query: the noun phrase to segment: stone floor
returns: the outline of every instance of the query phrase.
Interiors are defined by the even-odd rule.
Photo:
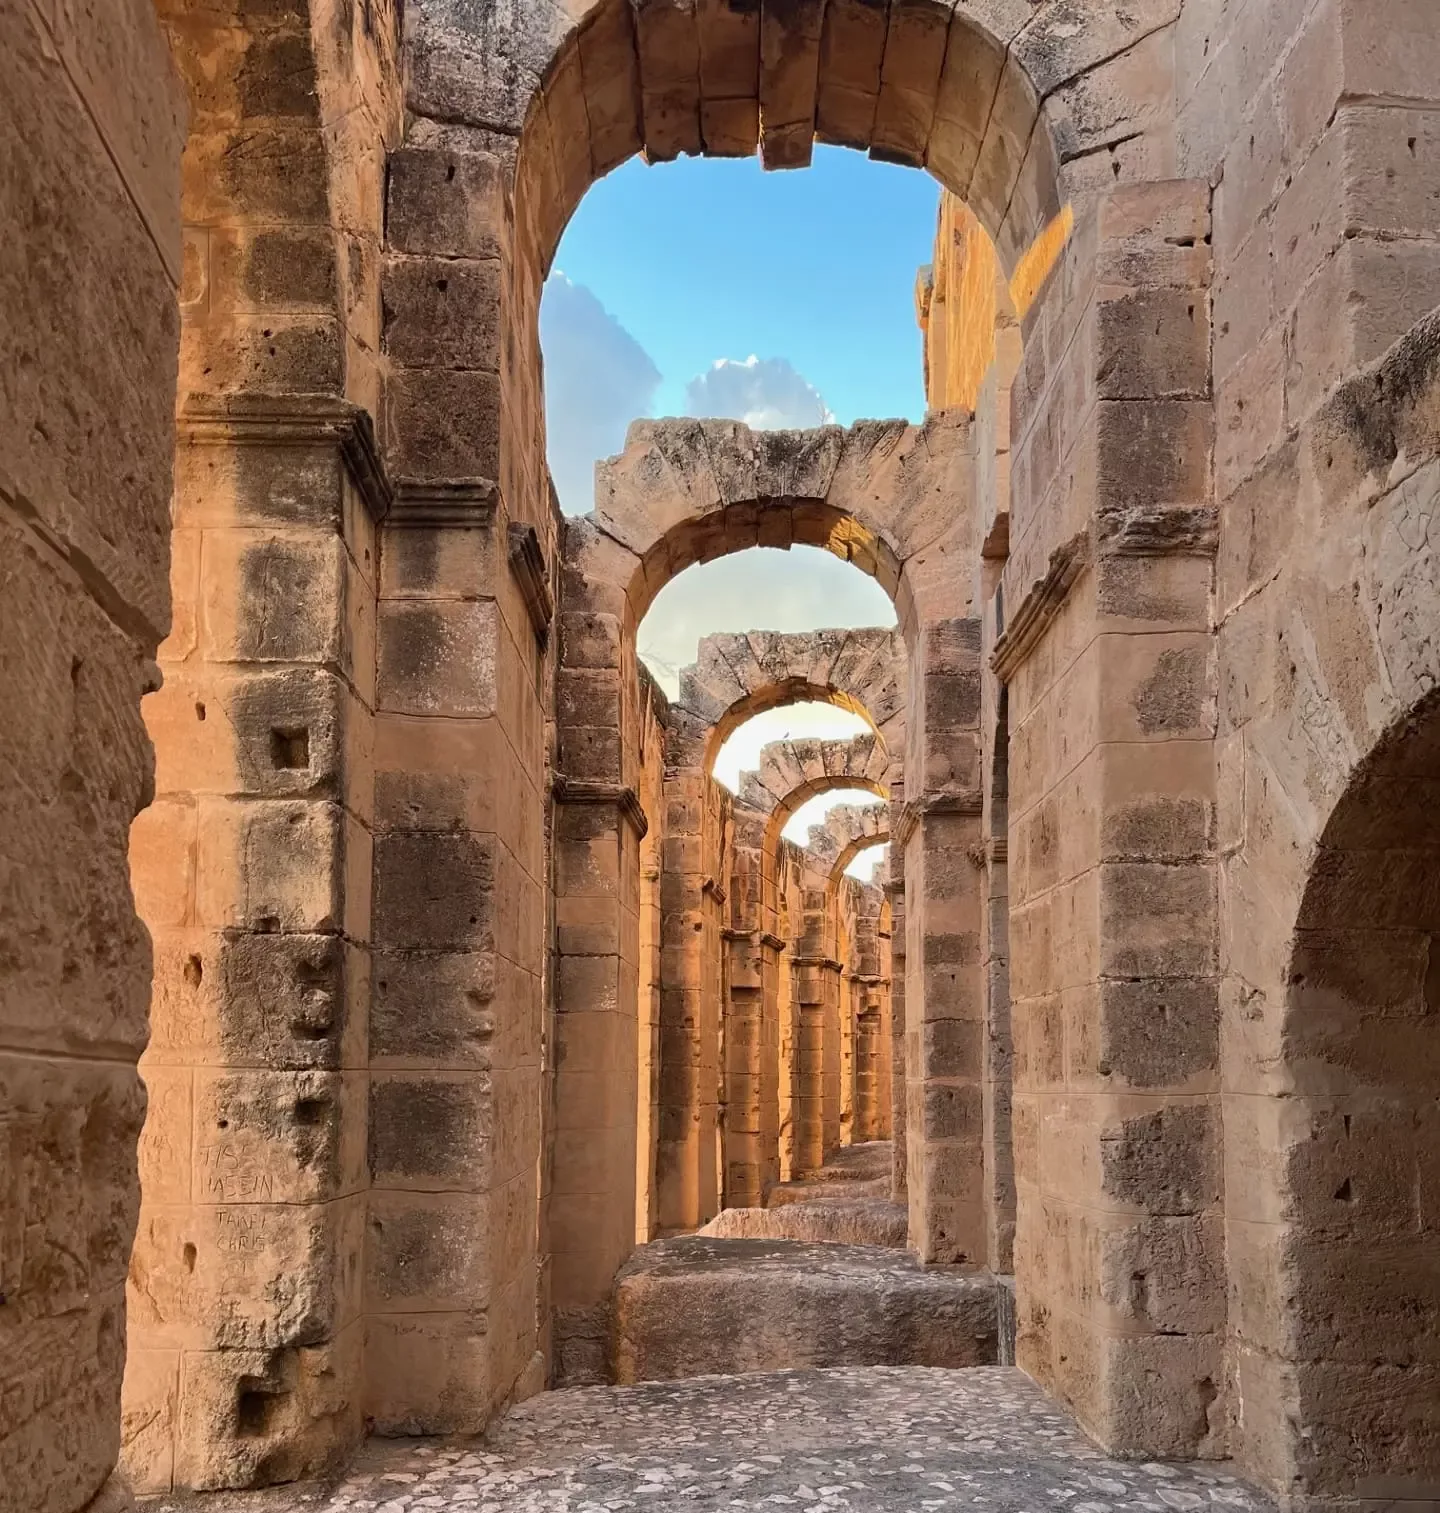
[[[879,1367],[696,1379],[626,1388],[591,1388],[544,1394],[520,1406],[482,1442],[371,1442],[339,1485],[151,1504],[146,1513],[201,1507],[208,1513],[614,1513],[705,1513],[709,1510],[880,1513],[981,1510],[985,1513],[1120,1513],[1218,1508],[1265,1511],[1274,1505],[1221,1468],[1118,1463],[1098,1452],[1025,1376],[1010,1368],[935,1369]]]

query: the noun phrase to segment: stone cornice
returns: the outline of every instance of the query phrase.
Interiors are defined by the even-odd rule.
[[[979,790],[953,790],[926,795],[918,801],[904,803],[895,815],[891,830],[891,842],[903,850],[921,820],[930,815],[944,814],[966,816],[980,816],[983,812],[983,796]],[[888,890],[897,885],[888,883],[883,885]]]
[[[388,480],[376,444],[372,419],[366,409],[334,396],[306,394],[277,395],[255,394],[213,395],[195,393],[187,398],[177,417],[177,435],[185,444],[280,447],[330,445],[336,448],[372,519],[387,518],[395,503],[395,492]]]
[[[614,805],[641,840],[648,832],[648,821],[635,789],[624,785],[596,780],[573,779],[557,773],[552,786],[552,791],[557,802],[575,804]]]
[[[555,609],[553,596],[550,589],[546,561],[534,526],[512,522],[508,528],[509,553],[508,558],[510,569],[517,582],[537,642],[542,650],[547,646]]]
[[[702,893],[707,894],[723,904],[728,896],[727,891],[719,881],[711,877],[707,877],[702,884]]]
[[[487,527],[493,522],[499,490],[493,481],[482,478],[430,481],[402,478],[395,481],[394,502],[386,523],[393,527]]]
[[[795,967],[817,967],[839,973],[844,973],[844,963],[838,959],[827,955],[797,955],[791,956],[791,965]]]
[[[991,657],[991,666],[1002,682],[1009,682],[1014,673],[1035,648],[1062,607],[1073,585],[1089,561],[1091,546],[1089,531],[1081,531],[1051,552],[1047,573],[1026,595],[998,640]]]

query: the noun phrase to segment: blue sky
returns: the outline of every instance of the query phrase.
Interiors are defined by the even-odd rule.
[[[803,424],[896,416],[919,420],[923,412],[921,345],[912,302],[916,269],[930,259],[938,197],[936,182],[923,172],[872,162],[857,151],[819,147],[808,170],[765,174],[756,160],[689,160],[651,167],[634,158],[589,190],[562,240],[542,307],[552,469],[566,511],[588,510],[592,461],[619,449],[628,420],[642,414],[706,414],[765,417],[762,423]],[[738,370],[751,357],[761,359],[759,370]]]
[[[555,266],[589,290],[650,357],[661,375],[655,414],[686,413],[685,384],[719,358],[783,357],[818,390],[839,422],[901,415],[919,419],[923,406],[919,335],[912,308],[916,267],[929,261],[939,188],[927,174],[871,161],[859,152],[818,146],[808,171],[764,173],[757,160],[687,160],[650,167],[633,158],[590,190],[563,238]]]

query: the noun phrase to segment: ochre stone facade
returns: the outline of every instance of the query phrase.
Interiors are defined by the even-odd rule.
[[[341,1466],[365,1435],[473,1431],[548,1384],[607,1377],[618,1358],[615,1281],[731,1241],[687,1236],[724,1210],[810,1197],[852,1143],[890,1138],[910,1257],[881,1269],[910,1299],[964,1294],[977,1360],[1003,1349],[1012,1278],[1017,1363],[1115,1455],[1227,1461],[1291,1508],[1424,1507],[1440,1499],[1440,1051],[1435,980],[1440,576],[1431,539],[1440,475],[1440,210],[1434,183],[1440,35],[1430,0],[920,0],[482,7],[460,0],[14,0],[0,8],[0,203],[0,695],[0,1481],[3,1513],[115,1513],[140,1491],[266,1485]],[[759,155],[767,168],[802,168],[818,138],[931,172],[945,190],[935,267],[916,292],[927,335],[927,419],[765,434],[728,421],[641,421],[599,474],[594,512],[562,521],[546,471],[537,303],[563,227],[592,182],[630,156]],[[821,545],[877,579],[895,602],[898,630],[711,638],[670,703],[639,667],[636,630],[658,591],[687,567],[748,546]],[[858,741],[772,750],[738,796],[712,778],[716,750],[749,713],[818,696],[868,717]],[[779,834],[805,796],[860,782],[880,799],[799,848]],[[881,890],[844,876],[853,848],[885,835],[892,850]]]

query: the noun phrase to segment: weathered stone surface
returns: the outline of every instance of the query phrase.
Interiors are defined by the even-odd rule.
[[[886,1198],[850,1198],[837,1195],[825,1201],[797,1201],[764,1208],[726,1208],[696,1233],[716,1239],[763,1240],[792,1240],[801,1242],[903,1248],[906,1243],[907,1213],[905,1207]]]
[[[996,1349],[994,1281],[984,1272],[918,1266],[912,1259],[891,1249],[692,1237],[660,1241],[640,1248],[618,1275],[613,1303],[613,1370],[621,1383],[810,1365],[907,1364],[966,1366],[990,1362]]]

